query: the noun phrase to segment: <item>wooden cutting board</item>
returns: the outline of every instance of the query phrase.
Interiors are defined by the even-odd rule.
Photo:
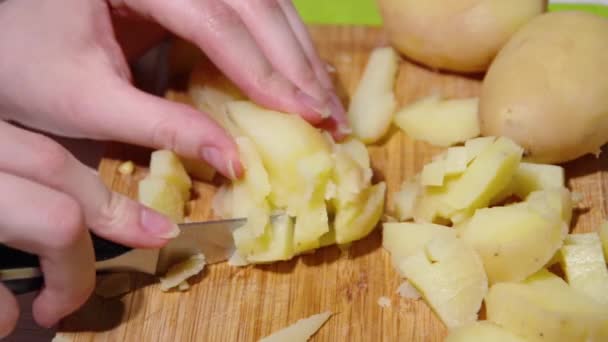
[[[135,274],[130,276],[133,292],[119,299],[105,300],[93,297],[88,304],[61,324],[61,330],[76,341],[254,341],[305,317],[328,310],[335,313],[312,340],[317,341],[442,341],[447,331],[425,303],[401,298],[395,291],[402,281],[391,265],[388,253],[381,248],[381,232],[377,230],[369,236],[353,245],[345,254],[335,247],[324,248],[311,255],[298,257],[293,260],[265,266],[234,268],[224,264],[210,266],[200,275],[192,279],[193,286],[188,292],[162,293],[153,278]],[[335,82],[346,104],[357,83],[371,49],[387,43],[382,31],[368,27],[310,27],[321,57],[335,67]],[[391,193],[398,190],[402,181],[418,172],[440,150],[423,143],[413,141],[394,129],[383,143],[370,148],[376,180],[385,180],[388,186],[387,211],[393,208]],[[570,188],[583,194],[584,199],[576,216],[576,231],[594,231],[605,216],[607,184],[605,171],[608,165],[606,158],[587,157],[566,165]],[[479,95],[480,79],[436,72],[403,60],[396,84],[396,94],[401,106],[422,96],[439,91],[448,97],[465,97]],[[149,152],[118,144],[99,166],[100,175],[112,189],[136,197],[137,183],[145,174]],[[210,205],[215,185],[199,183],[194,186],[199,197],[189,207],[190,217],[195,220],[211,217]],[[135,160],[139,166],[133,176],[120,175],[116,169],[121,160]],[[376,303],[382,295],[390,298],[391,306],[384,308]]]

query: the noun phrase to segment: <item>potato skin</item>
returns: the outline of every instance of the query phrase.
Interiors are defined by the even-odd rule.
[[[507,136],[525,148],[527,160],[546,163],[560,163],[572,160],[589,153],[599,153],[600,147],[608,141],[608,78],[606,72],[608,57],[608,20],[590,13],[572,11],[547,13],[537,17],[517,32],[501,51],[490,67],[483,83],[480,99],[480,123],[482,135]]]
[[[515,31],[528,21],[546,10],[546,0],[377,0],[384,23],[384,27],[393,46],[403,54],[418,62],[434,68],[462,72],[476,72],[485,71],[494,57]]]

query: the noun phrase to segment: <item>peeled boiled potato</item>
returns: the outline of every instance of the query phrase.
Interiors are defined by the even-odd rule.
[[[379,0],[378,4],[383,18],[384,26],[394,47],[407,56],[430,67],[464,72],[477,72],[486,70],[491,61],[512,34],[533,17],[543,12],[546,7],[546,0],[453,0],[449,1],[435,0]]]
[[[227,116],[238,130],[236,140],[245,169],[244,177],[221,187],[214,199],[214,213],[224,218],[247,217],[247,224],[235,230],[233,234],[239,257],[249,263],[265,263],[282,260],[332,244],[346,244],[364,237],[370,233],[379,221],[384,211],[385,183],[372,184],[369,154],[364,144],[355,138],[350,138],[343,142],[336,143],[298,116],[266,109],[247,101],[233,101],[225,104]]]
[[[599,234],[602,241],[604,256],[607,261],[608,261],[608,223],[605,222],[605,223],[600,226],[600,230]]]
[[[475,321],[483,299],[488,289],[488,283],[481,259],[474,250],[461,240],[453,236],[437,235],[415,254],[402,260],[399,266],[400,273],[419,291],[449,329]]]
[[[601,146],[608,140],[608,79],[600,70],[605,70],[608,57],[608,19],[590,13],[570,11],[546,13],[535,18],[518,31],[500,52],[489,69],[483,82],[480,100],[480,122],[482,135],[505,136],[511,138],[525,149],[528,159],[538,162],[557,163],[569,161],[590,153],[598,154]]]
[[[383,246],[391,255],[392,261],[395,266],[399,265],[403,259],[414,254],[420,250],[435,237],[440,236],[447,236],[456,237],[456,231],[445,226],[428,223],[395,222],[383,224],[382,241]]]

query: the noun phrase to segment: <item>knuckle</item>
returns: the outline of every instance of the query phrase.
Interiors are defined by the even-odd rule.
[[[240,19],[236,12],[222,1],[212,0],[203,1],[203,11],[200,11],[204,17],[199,23],[204,23],[205,27],[213,32],[224,29],[228,26],[232,26],[241,23]]]
[[[109,199],[106,203],[103,204],[99,210],[98,214],[91,224],[94,228],[102,230],[106,232],[110,232],[114,230],[124,229],[124,228],[128,221],[130,206],[129,207],[130,200],[125,196],[115,192],[111,192]]]
[[[71,160],[71,156],[69,152],[51,139],[41,135],[32,140],[31,145],[32,150],[37,152],[37,157],[33,166],[34,171],[45,178],[49,176],[55,176],[65,172],[69,163]]]
[[[167,118],[159,121],[155,124],[153,128],[152,139],[152,143],[157,147],[171,150],[175,150],[177,143],[177,130],[173,123],[178,118]]]
[[[49,204],[47,217],[47,221],[51,228],[55,231],[55,235],[49,241],[56,249],[63,249],[72,246],[79,241],[84,230],[84,222],[81,209],[78,203],[74,200],[66,195],[61,195],[53,203]]]

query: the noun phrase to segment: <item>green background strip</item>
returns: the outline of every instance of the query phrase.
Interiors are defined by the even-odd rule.
[[[376,26],[380,25],[382,21],[377,8],[376,0],[294,0],[295,5],[306,23],[313,24],[346,24]],[[571,10],[575,9],[589,11],[601,15],[608,16],[608,6],[591,4],[561,4],[552,4],[548,7],[551,11],[566,10]]]

